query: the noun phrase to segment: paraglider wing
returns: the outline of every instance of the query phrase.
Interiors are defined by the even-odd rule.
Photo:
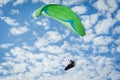
[[[61,23],[73,31],[81,36],[84,36],[86,34],[85,31],[84,27],[81,22],[79,18],[72,10],[65,6],[55,4],[51,4],[49,5],[48,5],[41,7],[35,11],[33,15],[34,15],[34,17],[38,18],[39,16],[44,15],[54,19]]]

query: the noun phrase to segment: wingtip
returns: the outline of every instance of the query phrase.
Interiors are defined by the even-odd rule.
[[[34,18],[35,19],[37,19],[36,14],[35,16],[36,11],[34,11],[32,15]]]

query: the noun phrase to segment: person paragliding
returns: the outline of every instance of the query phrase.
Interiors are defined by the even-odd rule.
[[[84,26],[79,18],[76,14],[77,13],[74,13],[71,9],[66,6],[61,5],[57,4],[48,4],[50,5],[46,5],[41,7],[34,11],[33,16],[36,18],[41,17],[39,16],[43,15],[47,17],[51,18],[59,22],[70,29],[70,30],[74,32],[80,36],[85,36],[86,34]],[[69,60],[70,62],[65,68],[65,70],[68,70],[74,67],[75,66],[75,62],[73,60]]]
[[[74,67],[75,65],[75,61],[71,60],[69,60],[70,62],[65,68],[65,70],[68,70]]]

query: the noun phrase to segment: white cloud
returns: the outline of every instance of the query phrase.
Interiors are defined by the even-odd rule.
[[[42,51],[46,51],[50,53],[55,54],[63,53],[64,52],[62,48],[55,45],[51,45],[53,46],[49,46],[39,49]]]
[[[104,79],[111,78],[112,74],[111,76],[109,76],[113,70],[113,66],[111,66],[112,62],[113,59],[99,56],[100,57],[94,57],[92,56],[86,59],[85,57],[78,57],[77,66],[76,65],[75,69],[72,69],[66,72],[65,74],[61,75],[55,75],[55,77],[51,74],[48,75],[44,74],[47,76],[42,76],[38,79],[45,80],[43,79],[48,80],[54,80],[58,79],[56,80],[62,80],[60,79],[65,80],[72,80],[70,79],[75,80],[81,79],[84,80],[91,80],[89,79],[95,80]],[[107,78],[106,76],[107,74]],[[75,70],[76,69],[78,70]]]
[[[9,0],[0,0],[0,7],[4,6],[5,5],[9,2],[11,1]]]
[[[96,44],[96,46],[103,45],[107,45],[111,43],[113,41],[111,37],[104,36],[101,36],[94,38],[93,42],[95,46]]]
[[[96,53],[100,53],[99,54],[103,53],[107,53],[109,50],[107,46],[100,46],[96,48],[99,48],[97,49],[96,49]]]
[[[45,53],[35,54],[33,54],[28,51],[24,49],[19,47],[14,47],[16,48],[11,49],[11,56],[7,56],[8,61],[4,62],[4,65],[3,62],[0,66],[3,67],[3,66],[6,67],[6,66],[10,68],[7,71],[6,69],[2,69],[2,71],[0,71],[1,72],[3,73],[3,71],[6,75],[10,73],[10,74],[14,74],[10,76],[4,76],[6,77],[3,79],[1,76],[2,80],[3,80],[6,79],[5,80],[9,79],[8,80],[13,78],[14,76],[14,79],[23,80],[27,80],[27,79],[31,80],[35,80],[38,76],[39,78],[41,74],[45,74],[54,71],[53,69],[55,68],[59,68],[60,64],[58,60],[59,59],[61,59],[57,57],[59,56],[54,56],[47,54],[47,55],[46,57]],[[38,60],[43,60],[41,61],[36,61]],[[54,73],[57,71],[56,69]],[[53,65],[54,63],[55,65],[55,66]],[[12,57],[13,56],[15,57]]]
[[[101,15],[106,16],[111,16],[111,12],[112,14],[117,8],[118,7],[117,4],[116,0],[113,1],[107,0],[108,1],[102,0],[98,1],[97,1],[92,5],[97,9],[98,9],[99,12],[97,12]]]
[[[104,14],[108,9],[108,7],[105,2],[104,0],[99,0],[97,1],[92,5],[100,11],[100,13]]]
[[[13,26],[18,26],[19,24],[20,23],[16,22],[16,20],[9,17],[1,17],[1,20],[4,20],[8,25]]]
[[[11,54],[15,56],[22,55],[25,53],[25,50],[23,50],[19,47],[16,47],[10,50],[10,52],[13,53]]]
[[[13,73],[19,73],[27,71],[26,70],[26,68],[27,64],[25,63],[18,63],[20,64],[15,64],[13,69],[12,72]]]
[[[15,44],[10,43],[7,43],[0,45],[0,48],[2,48],[6,49],[14,45]]]
[[[109,79],[114,80],[118,80],[120,77],[119,71],[116,71],[116,70],[115,66],[118,65],[114,63],[115,60],[114,55],[112,59],[112,57],[108,57],[103,55],[101,56],[97,54],[85,55],[87,54],[83,52],[80,50],[84,50],[86,51],[92,48],[96,47],[98,47],[92,50],[94,50],[100,54],[101,53],[106,53],[110,51],[114,53],[116,52],[120,52],[120,46],[119,46],[120,41],[119,37],[118,39],[114,41],[111,36],[101,36],[103,35],[98,36],[97,37],[94,31],[93,26],[95,26],[95,30],[98,35],[101,34],[108,34],[108,33],[110,26],[114,24],[115,22],[112,18],[108,17],[105,19],[101,21],[97,22],[99,14],[92,14],[94,15],[87,16],[83,16],[83,22],[86,27],[86,29],[87,35],[81,39],[82,38],[77,38],[74,36],[69,36],[70,32],[69,30],[64,30],[62,34],[56,31],[47,31],[44,35],[39,37],[37,32],[33,31],[33,35],[37,37],[37,39],[34,43],[33,45],[23,44],[23,46],[14,47],[7,52],[5,53],[4,62],[1,62],[0,67],[0,73],[4,76],[0,76],[0,80],[80,80],[78,79],[85,80],[104,80]],[[13,33],[11,32],[11,34],[15,35],[19,35],[24,33],[29,30],[26,26],[21,27],[11,28],[12,31],[13,28]],[[67,60],[69,56],[71,60],[72,59],[76,61],[76,66],[68,71],[64,71],[64,67],[68,64]],[[39,22],[35,23],[39,26],[49,26],[47,20],[42,20]],[[77,3],[78,0],[63,0],[64,4],[69,5]],[[111,8],[113,7],[115,8],[115,6],[112,6],[112,3],[105,2],[101,2],[106,5],[107,4],[106,3],[111,7],[110,13],[111,11],[112,13],[115,9]],[[113,45],[111,50],[108,49],[111,42],[115,42],[115,45],[118,45],[117,47]],[[119,26],[113,30],[113,34],[119,33]],[[12,46],[8,43],[9,44],[3,44],[1,45],[5,48]],[[47,1],[44,3],[51,3],[50,1],[56,2],[58,1],[52,0],[49,1],[45,0],[43,1]],[[105,11],[108,9],[99,8],[99,10]],[[77,53],[79,54],[77,55],[73,55],[72,52]],[[34,0],[35,3],[39,0]],[[19,3],[14,3],[15,6]],[[17,21],[15,20],[14,19],[13,23]],[[97,26],[94,25],[96,23],[97,23]],[[59,43],[60,41],[60,46],[58,45]],[[101,7],[98,3],[97,4]],[[106,31],[103,30],[106,29]],[[70,39],[72,40],[68,40],[68,39]],[[90,44],[87,43],[91,42],[90,43]]]
[[[120,44],[117,48],[117,52],[120,53]]]
[[[112,71],[110,75],[112,79],[113,80],[119,80],[120,78],[120,72],[114,71]]]
[[[43,19],[41,21],[43,26],[45,26],[49,25],[49,21],[48,18]]]
[[[97,22],[98,18],[99,15],[97,14],[93,14],[89,16],[82,16],[82,18],[83,22],[82,20],[84,27],[85,25],[85,29],[88,29],[95,26],[92,26]],[[87,31],[86,30],[86,32],[87,32]]]
[[[42,27],[46,30],[50,29],[49,28],[49,21],[46,17],[45,19],[40,20],[42,21],[38,21],[34,22],[36,23],[36,25],[40,26],[44,26]]]
[[[42,66],[43,68],[43,64],[40,63],[39,64],[39,65],[33,67],[32,65],[31,68],[29,68],[30,71],[25,73],[24,75],[25,76],[21,78],[25,78],[25,80],[27,79],[30,80],[37,80],[37,76],[38,78],[42,73],[43,71]],[[39,62],[35,63],[33,64],[37,64]]]
[[[45,3],[46,4],[59,4],[60,2],[60,0],[40,0],[40,1]],[[33,0],[34,2],[38,2],[35,0],[35,1]]]
[[[61,47],[62,49],[67,50],[71,50],[71,45],[67,42],[65,40]]]
[[[46,4],[58,4],[67,5],[71,5],[76,4],[80,2],[83,2],[83,0],[79,1],[80,0],[61,0],[63,1],[57,0],[32,0],[33,3],[42,2],[44,2]]]
[[[64,38],[68,36],[69,36],[70,32],[70,30],[64,30],[64,34],[62,34],[63,39]]]
[[[19,10],[17,9],[11,9],[11,14],[19,14]]]
[[[37,38],[39,38],[39,36],[37,32],[35,31],[33,31],[32,34],[34,36]]]
[[[112,33],[115,34],[120,34],[120,26],[118,26],[114,28]]]
[[[86,36],[84,37],[83,38],[86,43],[93,41],[94,37],[95,39],[95,34],[94,34],[92,29],[90,29],[86,31]]]
[[[40,38],[34,43],[35,47],[40,48],[49,44],[48,40],[44,38]]]
[[[115,44],[118,44],[116,45],[120,44],[120,37],[117,38],[119,39],[114,40]]]
[[[50,31],[48,32],[43,36],[46,37],[47,40],[51,42],[57,42],[61,40],[62,38],[62,36],[56,31]]]
[[[96,34],[100,35],[101,34],[109,34],[109,30],[113,25],[115,22],[115,20],[111,18],[106,18],[108,19],[104,19],[100,21],[98,21],[97,25],[95,27]]]
[[[38,38],[38,40],[33,44],[38,48],[45,46],[46,46],[50,43],[55,43],[61,40],[64,36],[65,38],[64,34],[63,37],[56,31],[49,31],[42,37],[44,38]]]
[[[83,1],[84,0],[79,1],[81,0],[62,0],[62,4],[65,5],[71,5],[79,3]]]
[[[19,5],[20,4],[24,4],[22,3],[26,2],[26,0],[17,0],[12,4],[15,6]]]
[[[79,47],[78,45],[79,49],[86,50],[86,51],[89,50],[90,46],[89,45],[81,44]]]
[[[42,25],[42,22],[40,21],[36,21],[36,24],[40,26]]]
[[[83,14],[86,13],[87,10],[85,6],[76,6],[72,8],[73,11],[79,14]]]
[[[76,59],[76,66],[70,70],[65,72],[63,75],[62,71],[64,70],[65,65],[67,65],[67,63],[63,61],[67,61],[66,60],[65,58],[69,55],[67,53],[59,54],[57,55],[59,56],[51,55],[48,53],[42,53],[36,54],[32,53],[29,51],[19,47],[14,47],[16,48],[11,49],[11,56],[7,56],[6,60],[8,61],[3,63],[0,66],[3,67],[2,72],[2,73],[4,72],[7,76],[2,76],[0,79],[3,80],[17,79],[20,80],[39,80],[37,79],[44,80],[70,80],[70,79],[74,80],[78,80],[79,79],[78,75],[79,77],[80,75],[80,79],[85,80],[91,80],[89,79],[95,80],[106,79],[110,78],[114,80],[114,79],[118,79],[119,76],[117,71],[116,73],[115,70],[113,63],[114,58],[110,58],[103,56],[83,56],[85,55],[74,56],[74,59]],[[52,46],[48,46],[49,48],[43,50],[47,51],[47,50],[52,53],[54,53],[64,51],[64,49],[54,45],[50,45]],[[8,70],[4,69],[6,66],[11,68]],[[6,74],[11,74],[9,73],[13,73],[15,74],[8,75]],[[69,44],[64,47],[66,47],[70,44],[66,43]],[[10,57],[13,55],[15,57]],[[75,47],[78,48],[80,47]],[[25,61],[20,61],[23,60]],[[40,60],[42,61],[39,61]],[[114,76],[115,75],[117,76]]]
[[[29,31],[29,28],[25,26],[21,26],[23,27],[14,27],[10,29],[11,34],[14,35],[20,35]]]
[[[116,53],[116,48],[112,48],[111,51],[111,53]]]
[[[112,13],[116,10],[118,6],[117,5],[117,1],[116,0],[112,0],[111,2],[111,0],[107,0],[106,2],[108,6],[108,10],[111,14]]]
[[[34,47],[26,45],[27,44],[23,44],[23,49],[31,51],[35,50],[34,49]]]
[[[15,80],[13,79],[17,80],[17,76],[15,75],[11,75],[13,76],[8,76],[5,78],[2,79],[4,80]]]
[[[118,10],[116,16],[115,15],[116,19],[120,21],[120,10]]]

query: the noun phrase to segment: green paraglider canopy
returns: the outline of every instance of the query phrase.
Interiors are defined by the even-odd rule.
[[[85,29],[78,16],[69,8],[65,6],[54,4],[51,4],[41,7],[35,11],[33,15],[34,15],[35,18],[37,18],[41,16],[42,15],[44,15],[54,19],[61,23],[73,31],[81,36],[83,36],[87,33],[85,33]]]

